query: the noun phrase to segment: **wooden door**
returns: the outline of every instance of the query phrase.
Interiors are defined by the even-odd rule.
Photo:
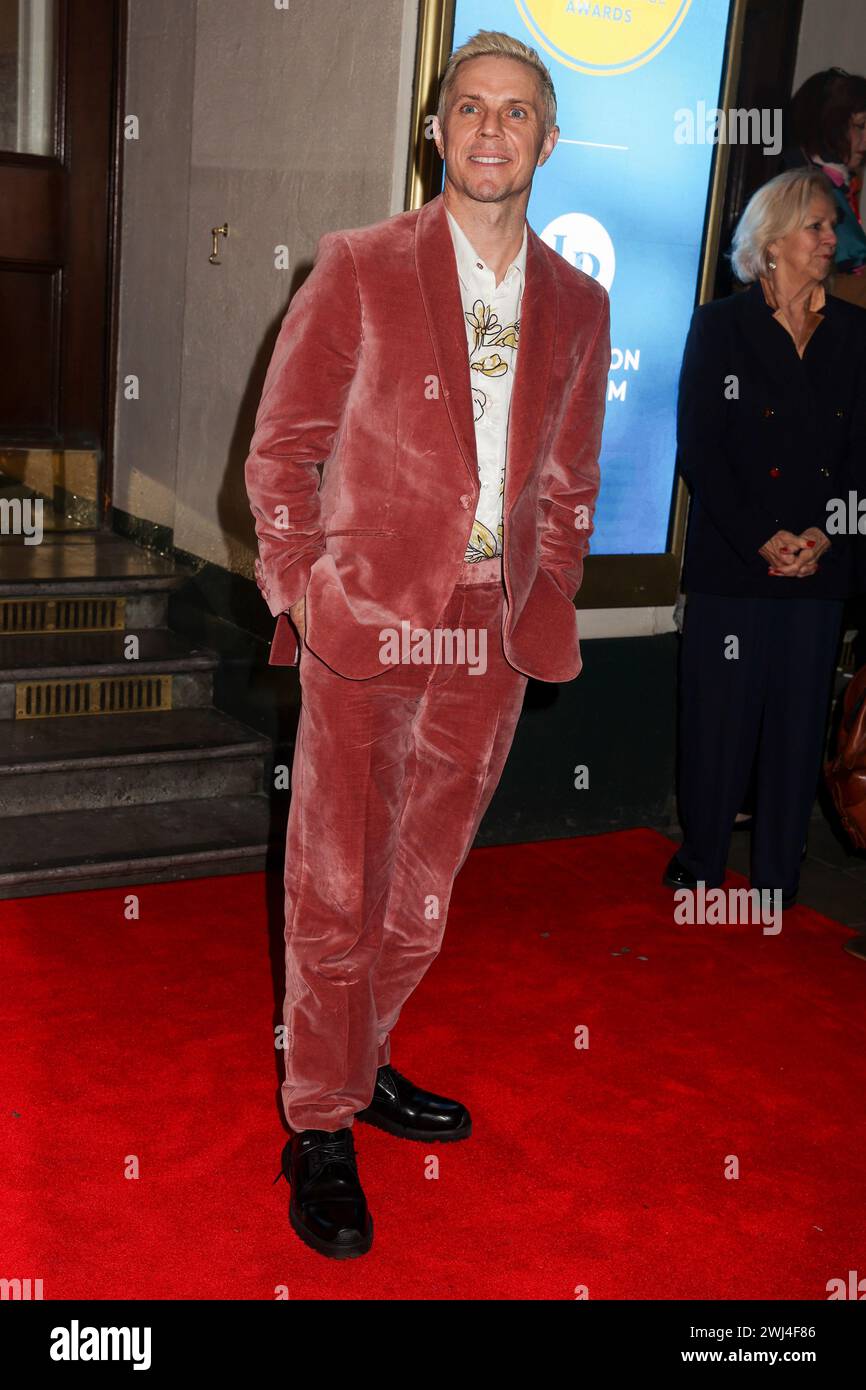
[[[120,7],[111,0],[0,0],[0,363],[0,446],[5,460],[15,445],[41,452],[91,451],[97,468],[105,446],[112,230]]]

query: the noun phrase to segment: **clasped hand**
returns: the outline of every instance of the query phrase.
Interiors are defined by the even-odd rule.
[[[759,554],[769,563],[769,575],[802,579],[815,574],[819,567],[818,562],[831,544],[828,538],[818,527],[811,527],[799,535],[786,530],[777,531],[760,550]]]

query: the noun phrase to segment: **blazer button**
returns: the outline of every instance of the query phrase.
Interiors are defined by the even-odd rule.
[[[779,477],[781,474],[781,469],[776,466],[770,468],[769,472],[769,476],[774,479]]]
[[[821,476],[826,478],[830,477],[830,470],[825,467],[821,467],[819,471]]]
[[[844,412],[841,408],[837,408],[835,412],[836,418],[843,418]]]
[[[774,412],[773,408],[769,407],[764,407],[762,413],[765,418],[769,418],[773,416]]]
[[[471,495],[465,494],[460,496],[460,504],[464,509],[468,509],[471,503]]]

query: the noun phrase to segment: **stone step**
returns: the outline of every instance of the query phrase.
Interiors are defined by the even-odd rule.
[[[145,550],[110,532],[92,531],[77,533],[46,532],[39,545],[27,545],[19,537],[3,537],[0,541],[0,597],[45,597],[60,594],[112,594],[151,590],[169,590],[179,588],[189,577],[174,561]]]
[[[23,536],[0,538],[0,610],[0,899],[257,870],[281,862],[288,796],[271,801],[263,790],[263,775],[273,756],[271,740],[209,705],[219,654],[170,630],[170,600],[183,591],[194,571],[105,530],[46,530],[38,545],[25,545]],[[172,709],[34,719],[13,719],[16,684],[42,680],[97,680],[172,675]],[[77,599],[124,599],[123,631],[26,631],[52,615],[16,607],[20,602]],[[138,660],[124,658],[124,637],[132,631],[140,638]],[[268,834],[282,817],[282,832]]]
[[[172,708],[203,708],[211,703],[214,671],[218,664],[218,654],[205,648],[193,648],[185,639],[168,629],[143,629],[139,634],[139,654],[136,660],[126,660],[123,653],[128,635],[120,631],[104,633],[55,633],[3,636],[0,640],[0,721],[15,718],[16,683],[25,681],[91,679],[158,674],[172,674]]]
[[[197,877],[263,870],[269,859],[276,868],[281,857],[283,825],[273,822],[273,808],[264,793],[202,800],[182,800],[139,806],[116,806],[102,809],[23,816],[2,825],[4,845],[0,870],[0,899],[118,886],[135,885]]]
[[[0,739],[0,817],[135,805],[155,802],[251,794],[262,790],[263,765],[271,747],[270,741],[229,716],[212,709],[181,709],[171,711],[7,721]],[[5,829],[0,818],[0,836]],[[0,864],[6,857],[0,850]]]

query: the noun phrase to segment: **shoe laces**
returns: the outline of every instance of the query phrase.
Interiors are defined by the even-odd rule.
[[[310,1177],[317,1176],[325,1165],[340,1165],[357,1175],[357,1163],[351,1129],[343,1129],[335,1131],[307,1131],[318,1136],[316,1140],[306,1146],[305,1152],[310,1162]],[[288,1157],[289,1145],[285,1146],[282,1167],[274,1180],[274,1184],[284,1178],[287,1182],[291,1182]]]
[[[350,1129],[345,1129],[332,1132],[324,1131],[317,1131],[319,1137],[314,1144],[309,1145],[305,1153],[313,1160],[314,1171],[318,1172],[327,1164],[343,1164],[356,1171],[356,1161],[353,1141]]]

